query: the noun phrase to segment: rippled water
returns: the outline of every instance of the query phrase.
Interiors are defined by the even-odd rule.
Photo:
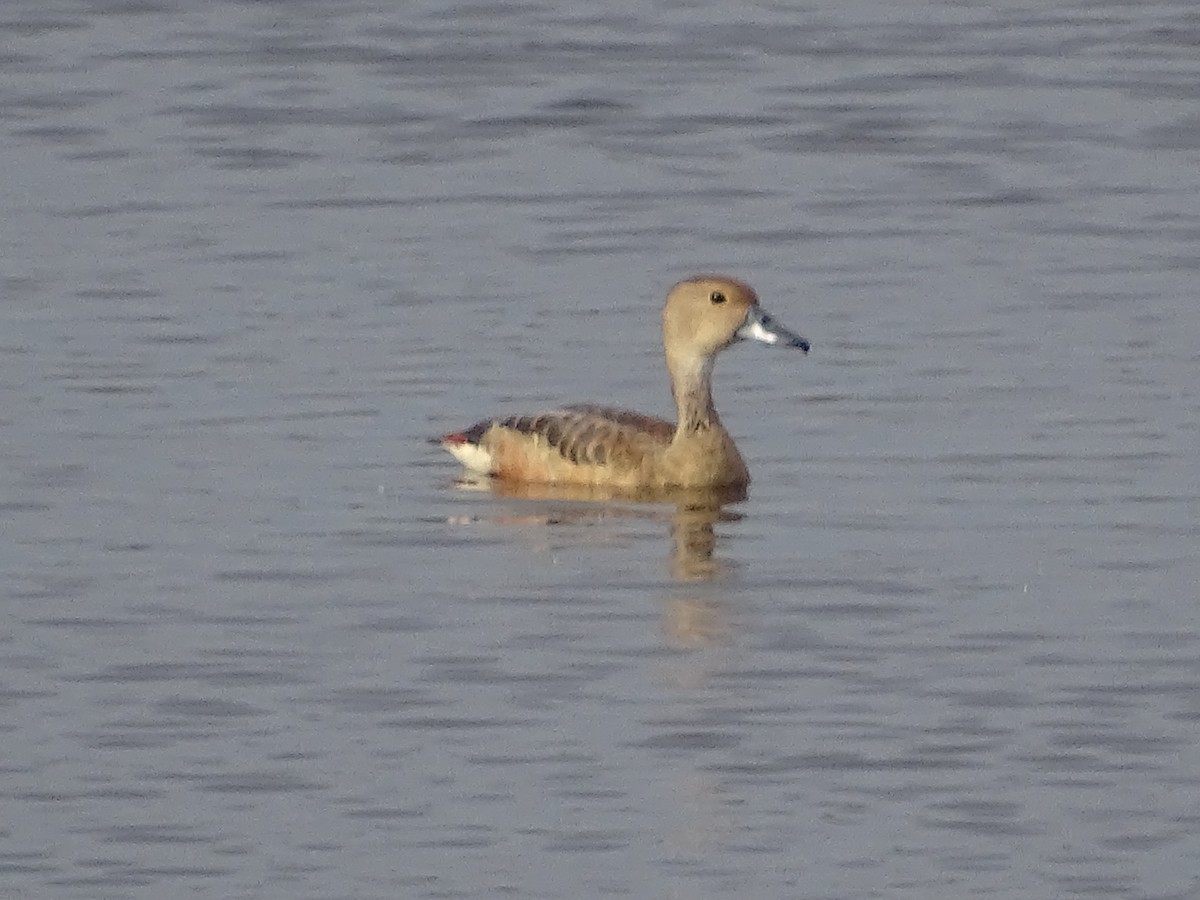
[[[6,896],[40,898],[754,897],[759,898],[1192,897],[1200,891],[1200,427],[1200,114],[1200,13],[1192,2],[719,4],[25,3],[0,9],[0,510],[0,874]],[[693,270],[725,270],[754,282],[772,314],[814,340],[809,358],[741,347],[718,364],[718,403],[756,477],[749,499],[717,511],[457,490],[453,462],[424,439],[497,412],[591,399],[667,414],[656,315],[667,285]]]

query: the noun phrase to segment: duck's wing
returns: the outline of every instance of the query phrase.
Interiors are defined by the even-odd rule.
[[[638,436],[662,443],[670,443],[677,427],[672,423],[659,418],[621,409],[591,404],[580,404],[566,407],[560,412],[569,416],[578,416],[580,420],[602,428],[627,431]]]
[[[555,450],[564,459],[577,465],[618,465],[634,460],[646,451],[649,445],[669,443],[674,433],[674,425],[663,420],[628,411],[594,405],[575,405],[528,416],[513,416],[495,423],[502,428],[507,428],[532,438]]]
[[[594,405],[574,405],[530,415],[518,415],[481,421],[465,431],[444,436],[439,443],[470,468],[484,472],[497,470],[498,456],[507,456],[514,442],[526,445],[529,450],[548,452],[572,464],[582,466],[635,466],[651,449],[669,444],[676,427],[664,420],[623,410]]]

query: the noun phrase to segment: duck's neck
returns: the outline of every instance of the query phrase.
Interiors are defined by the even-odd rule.
[[[720,427],[720,421],[714,408],[711,390],[711,377],[714,360],[713,356],[674,357],[668,356],[668,365],[678,416],[676,439],[685,438],[690,435]]]

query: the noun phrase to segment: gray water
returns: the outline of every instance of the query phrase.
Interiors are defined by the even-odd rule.
[[[913,898],[1200,897],[1200,303],[1200,10],[1194,2],[901,2],[733,3],[23,2],[0,7],[0,895],[18,898]],[[489,415],[588,399],[669,415],[656,317],[667,286],[697,269],[750,279],[775,317],[814,341],[810,357],[739,346],[717,365],[717,402],[755,476],[749,499],[713,513],[458,489],[454,461],[424,440]]]

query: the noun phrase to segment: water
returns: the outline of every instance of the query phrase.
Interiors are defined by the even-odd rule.
[[[1194,897],[1200,889],[1200,692],[1197,240],[1200,236],[1199,14],[1192,3],[675,5],[286,3],[16,3],[0,12],[0,429],[0,706],[0,872],[6,896],[35,898],[758,897],[763,898]],[[460,491],[452,461],[424,440],[488,414],[591,399],[667,414],[656,314],[667,285],[696,269],[746,276],[777,319],[814,340],[809,358],[740,346],[717,365],[717,401],[755,476],[749,499],[718,512]]]

